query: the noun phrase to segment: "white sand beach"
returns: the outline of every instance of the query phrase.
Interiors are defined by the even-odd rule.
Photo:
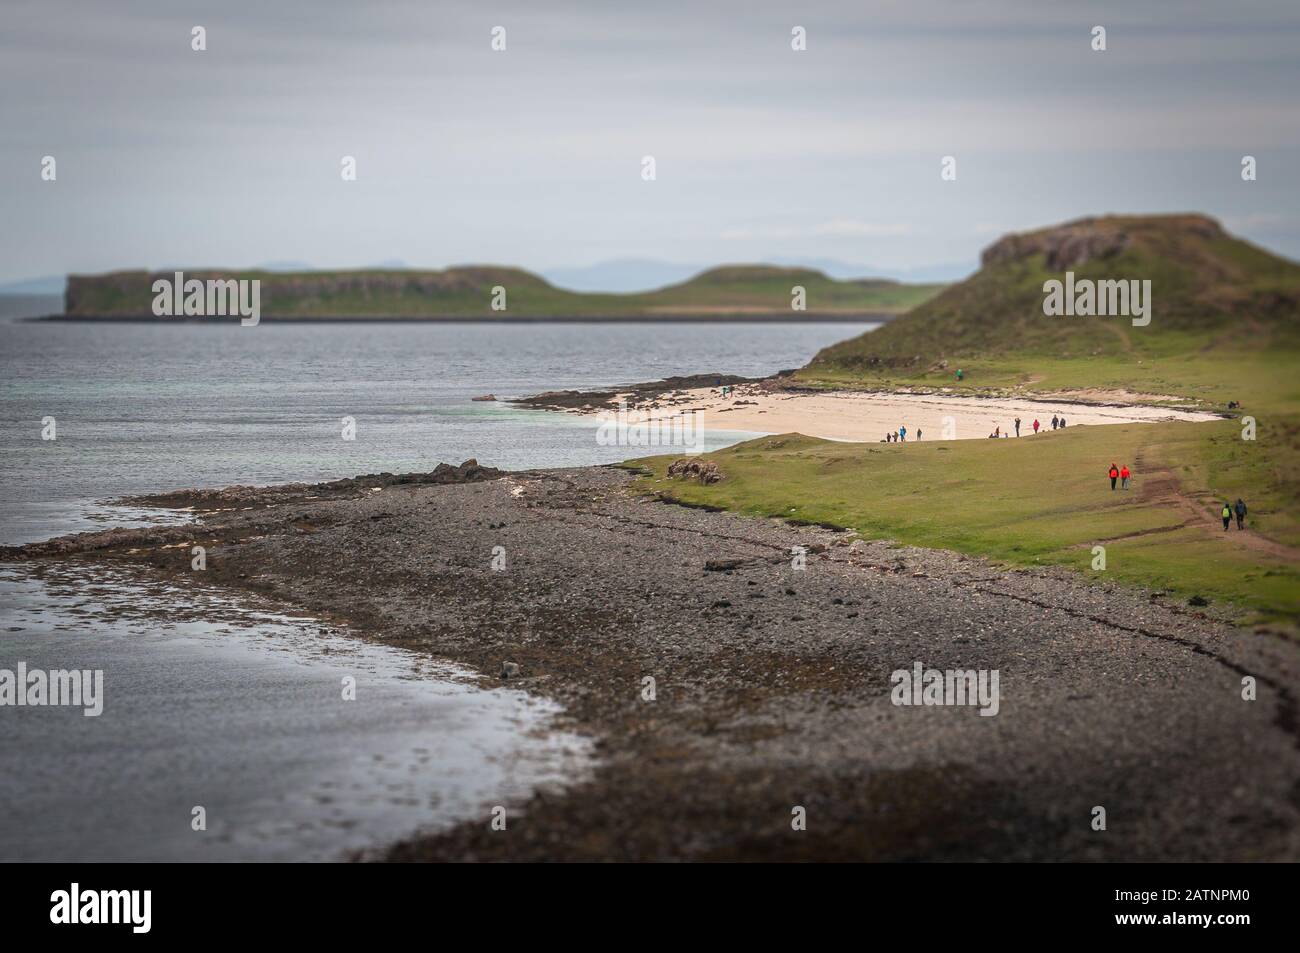
[[[869,392],[796,393],[772,391],[759,384],[739,385],[724,398],[718,388],[699,388],[664,398],[648,417],[659,420],[695,410],[704,430],[748,431],[768,434],[796,432],[821,438],[855,442],[883,441],[886,433],[906,426],[908,441],[987,438],[997,429],[1015,436],[1014,419],[1021,418],[1021,437],[1033,436],[1033,420],[1040,421],[1040,430],[1051,432],[1051,417],[1065,418],[1067,427],[1180,420],[1205,421],[1217,419],[1213,414],[1126,403],[1113,406],[1026,398],[997,398]],[[1132,400],[1135,395],[1117,395],[1117,399]]]

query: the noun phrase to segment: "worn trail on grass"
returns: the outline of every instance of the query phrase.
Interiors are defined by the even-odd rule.
[[[1159,464],[1149,470],[1144,453],[1139,452],[1135,462],[1135,471],[1142,475],[1138,499],[1144,503],[1168,506],[1182,514],[1184,520],[1178,525],[1151,530],[1146,533],[1174,531],[1189,526],[1199,527],[1209,534],[1220,536],[1231,533],[1231,543],[1243,548],[1284,561],[1300,562],[1300,550],[1268,538],[1251,529],[1243,531],[1236,529],[1235,515],[1228,531],[1224,531],[1219,513],[1223,500],[1199,500],[1190,496],[1182,489],[1181,482],[1175,472],[1167,465]]]

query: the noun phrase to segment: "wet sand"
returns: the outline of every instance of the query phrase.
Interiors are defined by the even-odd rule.
[[[385,854],[391,860],[697,860],[701,859],[942,860],[1293,860],[1300,858],[1300,649],[1278,634],[1237,629],[1227,620],[1147,593],[1096,584],[1064,571],[1009,571],[955,554],[852,541],[846,533],[664,504],[634,492],[631,474],[611,467],[519,472],[462,484],[392,483],[311,500],[312,493],[247,495],[235,507],[197,513],[197,525],[134,530],[1,553],[22,561],[54,559],[135,564],[182,585],[190,578],[188,543],[209,547],[204,583],[246,589],[324,619],[346,622],[353,634],[456,662],[562,704],[567,726],[595,739],[598,763],[590,779],[510,804],[506,831],[476,821],[398,844]],[[993,718],[970,706],[902,706],[891,703],[891,673],[920,663],[927,668],[1000,671],[1000,707]],[[1241,680],[1258,679],[1258,701],[1242,700]],[[809,547],[806,570],[790,565],[794,545]],[[1107,830],[1092,829],[1097,806],[1107,809]],[[791,829],[796,808],[806,810],[807,830]]]

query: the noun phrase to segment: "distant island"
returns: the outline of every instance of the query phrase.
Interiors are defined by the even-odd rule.
[[[186,269],[186,280],[260,280],[262,321],[364,320],[583,321],[628,320],[679,321],[699,320],[820,321],[886,320],[926,302],[942,290],[943,284],[908,284],[886,279],[835,280],[813,269],[762,265],[730,265],[707,270],[687,281],[648,292],[623,294],[575,292],[559,288],[523,269],[495,266],[462,266],[440,270],[384,270],[276,272],[257,270]],[[156,317],[152,309],[154,280],[172,278],[173,273],[138,270],[92,275],[69,275],[63,313],[38,320],[231,320],[227,318]],[[796,288],[802,288],[802,310],[794,308]]]

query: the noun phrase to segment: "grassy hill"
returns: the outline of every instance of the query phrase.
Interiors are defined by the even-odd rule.
[[[823,350],[798,375],[803,381],[834,385],[863,382],[946,386],[974,390],[1032,385],[1035,390],[1090,387],[1124,387],[1155,393],[1176,392],[1215,401],[1235,398],[1227,385],[1250,376],[1243,365],[1276,350],[1295,351],[1300,344],[1300,266],[1227,234],[1215,220],[1199,215],[1113,216],[1084,220],[1002,239],[984,251],[981,270],[881,329]],[[1079,279],[1150,279],[1153,317],[1147,327],[1135,327],[1124,317],[1046,316],[1043,311],[1045,280],[1062,280],[1067,269]],[[958,366],[966,373],[960,385],[952,375]],[[1220,371],[1226,363],[1235,366],[1233,374]]]
[[[917,444],[853,444],[790,434],[761,438],[706,455],[722,469],[723,481],[709,486],[665,477],[672,455],[637,461],[652,472],[640,482],[644,491],[686,503],[720,507],[745,514],[848,529],[860,536],[981,556],[1010,567],[1066,566],[1097,580],[1161,590],[1177,600],[1242,610],[1244,620],[1300,628],[1300,495],[1293,475],[1300,463],[1294,430],[1287,439],[1275,428],[1262,445],[1242,442],[1236,421],[1081,427],[1009,440],[924,441]],[[1224,533],[1216,520],[1220,500],[1247,499],[1251,523],[1248,533]],[[1133,491],[1112,493],[1104,474],[1111,460],[1129,464],[1135,471]],[[1105,571],[1093,570],[1094,546],[1105,546]]]
[[[1244,619],[1300,631],[1300,267],[1225,233],[1217,223],[1201,215],[1095,218],[1000,240],[985,251],[980,272],[876,331],[827,348],[796,375],[804,384],[823,387],[918,388],[972,394],[1090,390],[1097,400],[1112,390],[1190,398],[1223,410],[1231,399],[1256,421],[1256,439],[1244,440],[1242,420],[1087,427],[1010,440],[930,441],[917,444],[846,444],[792,434],[756,440],[708,455],[724,473],[718,484],[703,485],[666,478],[668,457],[646,459],[645,490],[667,497],[746,513],[850,528],[860,535],[979,555],[1012,567],[1065,566],[1103,581],[1142,586],[1197,605],[1236,606]],[[1154,303],[1150,325],[1138,328],[1122,317],[1050,317],[1043,315],[1043,282],[1067,271],[1093,279],[1150,278]],[[1222,502],[1240,497],[1250,506],[1250,531],[1224,533],[1217,516]],[[1104,473],[1111,462],[1126,463],[1134,470],[1134,489],[1112,493]],[[1093,569],[1093,546],[1106,547],[1106,569]]]
[[[282,272],[206,270],[185,272],[185,278],[260,279],[262,318],[297,319],[351,317],[503,319],[580,317],[589,318],[759,317],[798,319],[896,314],[918,305],[938,291],[942,285],[909,285],[886,280],[837,281],[815,270],[748,265],[711,269],[684,283],[650,292],[631,294],[579,293],[558,288],[525,270],[492,266],[466,266],[437,271],[386,270]],[[102,275],[69,277],[64,314],[76,317],[150,317],[153,280],[172,274],[128,271]],[[807,311],[791,311],[791,287],[800,284],[806,289]],[[493,311],[491,306],[495,286],[506,288],[506,311]]]

